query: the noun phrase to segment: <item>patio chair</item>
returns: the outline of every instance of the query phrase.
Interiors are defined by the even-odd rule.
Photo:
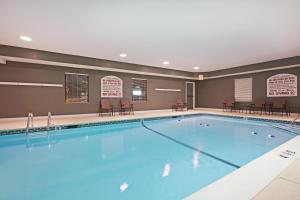
[[[172,105],[172,110],[179,111],[177,110],[183,111],[185,108],[188,112],[188,108],[187,105],[181,98],[177,98],[175,104]]]
[[[274,99],[270,104],[269,108],[269,112],[273,113],[272,114],[277,111],[281,113],[283,115],[285,111],[287,114],[287,104],[285,99]]]
[[[250,114],[252,110],[253,112],[253,113],[257,110],[258,112],[259,110],[262,115],[263,111],[266,112],[266,100],[264,99],[255,99],[251,105],[249,109]]]
[[[110,102],[110,101],[106,99],[102,99],[100,100],[99,111],[99,116],[103,116],[103,113],[109,113],[112,117],[114,114],[113,104],[112,106]]]
[[[237,108],[238,103],[236,102],[234,98],[230,97],[228,98],[226,98],[223,103],[223,111],[227,111],[227,109],[230,109],[231,113],[234,109],[235,111]]]
[[[130,115],[131,113],[134,114],[134,110],[132,102],[127,98],[124,98],[120,100],[120,114],[123,115],[121,114],[126,114],[126,110]]]

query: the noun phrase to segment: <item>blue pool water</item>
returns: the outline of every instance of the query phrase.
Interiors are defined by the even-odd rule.
[[[64,129],[60,131],[51,131],[50,138],[44,137],[31,137],[26,142],[24,134],[0,136],[0,200],[6,200],[63,200],[68,199],[77,200],[92,200],[96,199],[111,200],[159,199],[168,200],[175,200],[184,198],[260,156],[294,137],[292,133],[271,127],[269,122],[254,121],[202,115],[190,117],[145,121],[144,126],[139,122],[68,129]],[[270,134],[276,137],[269,138]]]

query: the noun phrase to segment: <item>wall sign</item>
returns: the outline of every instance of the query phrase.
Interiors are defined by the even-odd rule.
[[[273,76],[272,76],[267,79],[267,96],[270,97],[282,97],[297,96],[297,76],[292,74],[278,74]]]
[[[101,97],[113,98],[122,98],[123,96],[123,86],[122,79],[119,78],[115,76],[106,76],[101,79]]]

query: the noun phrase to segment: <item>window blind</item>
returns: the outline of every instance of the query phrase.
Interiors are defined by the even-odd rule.
[[[88,103],[88,97],[89,86],[89,82],[88,75],[82,74],[65,73],[65,102],[68,103]]]
[[[252,100],[252,78],[244,78],[242,79],[235,79],[234,84],[234,89],[235,101],[240,102],[251,102]]]
[[[132,101],[147,101],[147,80],[145,79],[132,79]]]

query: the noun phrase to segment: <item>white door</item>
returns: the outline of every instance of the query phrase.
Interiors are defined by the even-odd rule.
[[[193,82],[186,82],[186,100],[185,98],[187,105],[188,109],[194,109],[195,107],[195,83]]]

